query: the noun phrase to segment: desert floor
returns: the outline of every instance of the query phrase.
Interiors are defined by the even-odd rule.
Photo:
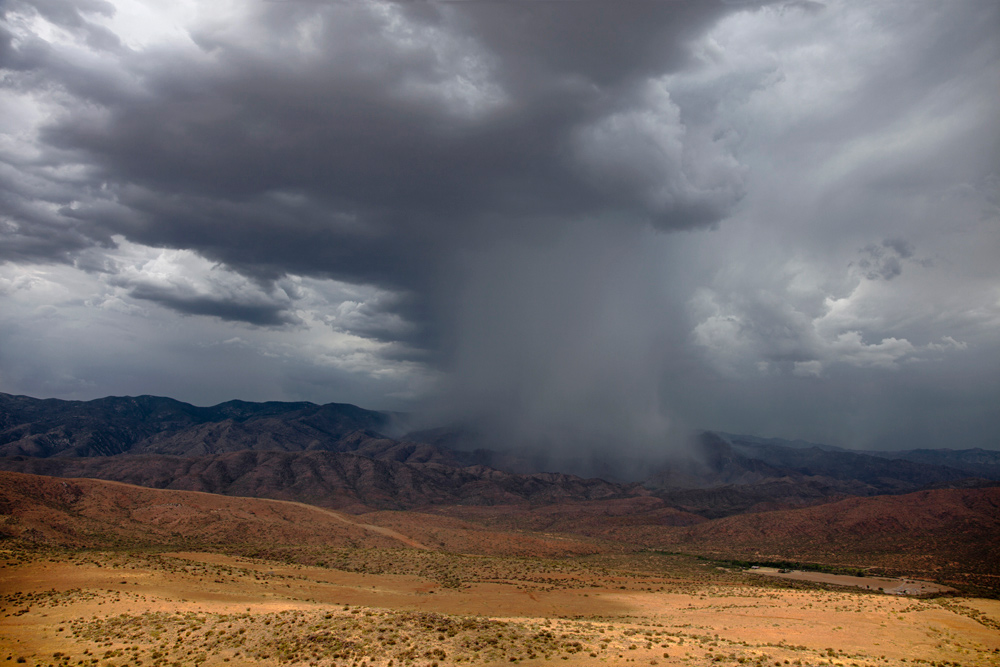
[[[321,565],[271,561],[230,554],[201,552],[171,553],[4,549],[0,544],[0,663],[36,665],[409,665],[709,665],[843,665],[851,667],[922,664],[976,666],[1000,665],[1000,601],[958,597],[920,599],[778,579],[727,570],[689,557],[660,554],[605,555],[558,560],[460,555],[409,549],[328,550]]]
[[[900,594],[919,595],[957,593],[957,589],[928,581],[905,578],[873,577],[869,576],[863,577],[808,571],[794,570],[790,571],[771,567],[756,567],[754,573],[801,581],[834,584],[872,590],[880,590],[892,594]]]

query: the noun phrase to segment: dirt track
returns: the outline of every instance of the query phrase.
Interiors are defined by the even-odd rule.
[[[367,523],[358,522],[351,519],[349,515],[303,503],[291,501],[273,501],[276,502],[283,502],[326,515],[344,523],[387,537],[397,540],[407,546],[414,548],[425,550],[429,550],[431,548],[392,529]]]

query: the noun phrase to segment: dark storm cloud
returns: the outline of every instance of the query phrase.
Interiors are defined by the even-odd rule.
[[[486,2],[456,11],[450,16],[463,33],[474,35],[503,66],[499,74],[505,88],[517,91],[522,95],[543,95],[556,83],[568,80],[596,87],[607,92],[646,76],[655,76],[677,69],[688,61],[690,41],[731,9],[720,2],[640,2],[625,3],[585,2],[562,4],[557,2],[527,3]]]
[[[375,286],[385,292],[329,314],[313,314],[333,331],[382,343],[378,353],[387,365],[421,362],[450,376],[440,390],[453,409],[432,413],[451,419],[456,408],[494,425],[499,438],[539,431],[551,443],[570,434],[597,448],[609,432],[637,433],[644,444],[664,433],[648,354],[656,347],[633,300],[592,318],[593,300],[616,299],[595,269],[614,266],[645,225],[668,231],[712,226],[724,218],[743,195],[745,174],[725,137],[684,124],[680,110],[658,79],[690,62],[690,42],[732,8],[713,2],[501,3],[259,3],[223,23],[204,22],[190,33],[196,49],[179,43],[144,49],[105,47],[100,58],[76,58],[70,50],[24,35],[10,43],[11,85],[56,90],[33,153],[2,185],[18,207],[15,233],[3,238],[0,259],[73,261],[77,267],[106,274],[119,299],[155,304],[179,313],[275,328],[301,325],[300,300],[279,286],[287,274]],[[164,267],[109,263],[86,252],[88,244],[114,249],[121,238],[132,244],[192,251],[218,265],[186,281],[183,264]],[[72,30],[91,30],[88,6],[59,19]],[[608,423],[588,436],[593,419],[579,421],[581,407]],[[59,165],[76,165],[68,185],[52,171]],[[576,333],[582,337],[568,348],[591,359],[575,358],[561,349]],[[613,283],[625,291],[642,287],[624,276]]]
[[[267,3],[254,7],[239,28],[265,37],[252,45],[240,31],[208,26],[192,35],[201,52],[156,51],[133,54],[109,70],[49,52],[30,58],[30,43],[11,48],[21,86],[40,78],[77,98],[41,129],[44,152],[88,166],[90,196],[60,212],[61,235],[37,235],[31,252],[58,259],[77,246],[81,235],[103,243],[115,233],[144,244],[191,249],[256,277],[270,279],[292,272],[424,291],[427,270],[453,247],[603,211],[650,219],[666,229],[715,223],[739,194],[739,183],[693,185],[678,156],[659,166],[655,152],[634,165],[625,151],[606,166],[599,160],[616,142],[649,143],[656,131],[679,132],[673,116],[647,127],[630,122],[620,100],[643,102],[635,83],[645,74],[668,71],[684,60],[685,39],[725,11],[712,3],[586,3],[579,5],[492,3],[463,6],[420,4]],[[106,5],[50,4],[36,10],[64,26],[83,29],[82,13],[111,11]],[[573,155],[573,142],[593,124],[602,135],[591,150],[596,166],[579,165],[589,156]],[[5,184],[13,197],[35,202],[46,199],[17,182]],[[620,173],[610,191],[583,168],[605,181],[607,169]],[[671,190],[653,201],[645,191],[663,185]],[[305,29],[312,31],[307,49],[296,43]],[[625,127],[600,127],[618,122],[614,113],[625,114]],[[29,227],[30,214],[17,215]]]
[[[326,377],[365,396],[379,395],[362,377],[436,376],[436,393],[400,381],[391,388],[407,400],[434,394],[433,415],[488,423],[499,438],[569,441],[581,449],[657,447],[677,424],[820,438],[825,431],[846,444],[890,432],[903,403],[885,400],[893,415],[880,422],[874,398],[857,431],[834,428],[824,406],[863,382],[899,396],[905,375],[933,387],[932,361],[953,353],[989,358],[994,320],[995,252],[984,229],[996,216],[997,5],[990,3],[829,3],[635,2],[367,2],[197,3],[196,15],[173,5],[109,4],[96,0],[4,4],[0,47],[7,97],[0,100],[0,268],[45,264],[82,270],[94,294],[79,294],[59,270],[0,274],[0,293],[17,294],[26,322],[56,316],[33,302],[81,304],[80,318],[101,318],[106,332],[125,322],[143,331],[171,313],[186,314],[185,326],[217,334],[228,354],[268,374],[296,347],[294,398],[310,398]],[[84,374],[65,359],[51,386],[73,386]],[[19,325],[22,358],[32,347],[31,327]],[[998,425],[980,416],[980,434],[998,433]],[[22,363],[19,377],[32,377],[39,369]],[[911,400],[928,406],[930,388]],[[976,375],[985,395],[996,388]]]
[[[240,321],[259,326],[277,326],[299,322],[298,318],[288,312],[286,304],[265,301],[251,302],[233,299],[221,298],[215,295],[201,295],[187,290],[147,284],[139,284],[129,287],[128,294],[133,298],[150,301],[184,314],[213,316],[228,321]]]

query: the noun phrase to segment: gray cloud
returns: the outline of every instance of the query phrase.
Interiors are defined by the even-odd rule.
[[[69,262],[91,245],[111,246],[116,235],[150,246],[189,249],[258,281],[274,281],[289,273],[381,286],[398,294],[380,304],[412,325],[395,329],[415,350],[437,352],[442,335],[434,284],[453,280],[455,253],[516,234],[527,239],[556,230],[582,216],[613,215],[620,221],[651,222],[667,230],[711,225],[721,219],[741,194],[742,169],[721,142],[695,146],[668,95],[643,79],[680,65],[688,55],[682,38],[728,11],[721,7],[631,2],[626,8],[587,3],[579,6],[346,4],[267,3],[249,8],[231,24],[205,23],[190,33],[196,48],[129,49],[96,64],[40,39],[25,26],[9,55],[15,86],[28,89],[44,81],[55,109],[40,125],[35,157],[14,172],[4,188],[17,207],[17,230],[0,245],[0,259]],[[227,301],[230,296],[187,295],[162,288],[140,287],[131,294],[177,310],[261,324],[293,321],[278,308]],[[13,24],[35,12],[73,31],[97,29],[85,16],[112,14],[110,5],[55,3],[42,7],[14,4],[7,15]],[[73,184],[52,175],[55,166],[70,164],[77,170]],[[651,145],[645,153],[628,149]]]
[[[564,441],[586,448],[659,446],[688,425],[871,444],[895,442],[902,398],[855,407],[830,398],[867,382],[955,422],[956,403],[934,391],[932,377],[957,359],[985,359],[998,350],[996,287],[997,154],[998,8],[989,3],[913,4],[662,2],[252,3],[233,8],[205,4],[197,17],[159,4],[48,0],[3,5],[0,54],[6,96],[0,103],[0,293],[10,312],[0,336],[24,358],[46,359],[48,338],[29,335],[50,307],[131,350],[160,376],[194,340],[163,325],[176,313],[203,340],[235,340],[225,355],[261,378],[276,374],[279,397],[354,400],[425,409],[439,419],[476,419],[500,438]],[[115,393],[115,362],[92,340],[87,353],[107,361],[99,372],[63,356],[48,366],[0,357],[0,391],[46,376],[65,392]],[[997,419],[980,410],[977,445],[1000,438]],[[997,397],[995,381],[968,370],[981,395]],[[249,383],[219,383],[214,397],[222,401]],[[159,384],[184,399],[179,380]]]
[[[138,284],[131,287],[128,293],[130,297],[154,302],[183,314],[216,316],[223,320],[243,322],[263,326],[274,326],[298,322],[297,318],[289,314],[283,304],[263,302],[242,302],[231,299],[225,299],[214,296],[194,294],[183,290],[175,290],[156,285]]]
[[[880,245],[870,244],[861,249],[859,253],[862,257],[858,261],[858,265],[864,272],[865,277],[871,280],[881,279],[889,280],[901,274],[903,261],[912,257],[914,249],[911,243],[902,239],[886,239]]]
[[[41,128],[44,153],[65,161],[69,155],[87,166],[96,189],[61,216],[68,226],[98,240],[118,232],[143,243],[193,248],[247,271],[337,272],[364,280],[410,285],[421,268],[398,261],[431,242],[430,253],[462,233],[490,233],[497,218],[570,216],[605,209],[642,212],[650,205],[641,197],[608,196],[577,176],[565,153],[574,128],[601,121],[605,98],[631,88],[641,73],[636,66],[665,68],[684,55],[676,40],[659,40],[706,22],[720,10],[669,9],[657,3],[632,5],[626,10],[595,5],[570,9],[508,5],[477,7],[272,3],[253,8],[234,29],[205,25],[192,35],[199,50],[129,54],[100,67],[78,62],[51,46],[46,57],[31,63],[23,52],[29,40],[12,50],[24,62],[17,83],[25,87],[40,79],[72,96]],[[657,213],[677,209],[676,220],[664,226],[686,227],[716,221],[725,211],[724,200],[689,221],[683,209],[699,206],[687,199],[676,207],[663,200],[651,206]],[[648,180],[652,155],[633,165],[626,154],[617,160],[636,172],[623,180]],[[309,27],[309,47],[287,52],[287,41]],[[659,178],[671,187],[677,165],[668,163]],[[238,244],[212,235],[232,233],[255,241]],[[371,262],[383,253],[399,255],[388,266]],[[589,25],[588,38],[572,29],[572,24]],[[521,72],[508,59],[533,63]],[[676,117],[668,131],[684,132]],[[517,56],[509,50],[517,29]],[[365,257],[352,267],[348,257]]]

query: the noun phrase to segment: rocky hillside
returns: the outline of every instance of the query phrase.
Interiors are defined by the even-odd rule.
[[[0,459],[0,468],[10,471],[59,477],[108,479],[154,488],[199,491],[218,494],[301,501],[319,506],[358,512],[374,509],[408,509],[439,505],[551,504],[572,500],[611,498],[648,493],[638,485],[624,485],[554,473],[519,475],[479,466],[459,467],[429,463],[378,460],[354,454],[331,452],[281,452],[249,450],[193,457],[149,455],[79,458],[33,458],[15,457]]]
[[[804,443],[704,432],[665,464],[655,452],[647,452],[648,460],[616,460],[613,446],[603,454],[607,478],[586,480],[560,472],[566,461],[512,442],[503,452],[470,446],[481,443],[467,432],[445,428],[412,433],[395,439],[396,416],[344,404],[228,402],[204,408],[162,397],[110,397],[86,402],[37,399],[0,394],[0,469],[50,475],[109,479],[153,487],[296,500],[357,511],[451,505],[540,504],[654,496],[672,510],[711,519],[742,513],[810,506],[856,496],[908,493],[919,489],[973,487],[1000,481],[998,452],[935,450],[893,453],[866,453]],[[642,470],[644,477],[611,474],[625,470]]]
[[[232,498],[217,495],[148,489],[114,482],[84,479],[61,480],[48,477],[0,472],[0,536],[53,544],[92,546],[199,543],[240,545],[252,540],[264,545],[278,543],[386,547],[404,546],[398,539],[368,530],[346,517],[330,511],[308,506],[260,499]]]
[[[97,548],[145,548],[151,546],[183,550],[208,548],[236,552],[272,552],[277,548],[313,547],[313,554],[329,554],[330,550],[339,548],[444,550],[487,555],[558,557],[596,553],[604,549],[591,541],[526,533],[506,533],[451,518],[416,513],[384,512],[357,517],[300,503],[172,490],[150,489],[116,482],[88,479],[62,479],[0,471],[0,538],[39,544]]]

